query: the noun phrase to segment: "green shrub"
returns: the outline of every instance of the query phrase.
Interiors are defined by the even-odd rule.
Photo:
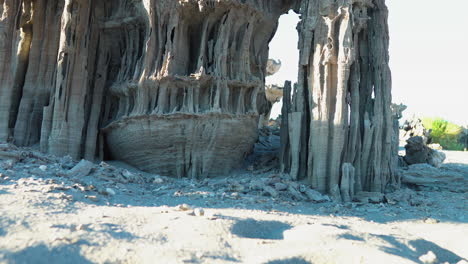
[[[460,143],[460,139],[462,132],[462,127],[456,124],[450,122],[441,118],[423,118],[422,121],[426,129],[432,129],[431,135],[432,137],[432,142],[440,144],[444,149],[449,150],[463,150],[464,146]]]
[[[432,122],[430,130],[431,128],[432,130],[431,134],[433,138],[433,139],[442,137],[446,134],[448,123],[448,121],[440,119],[437,119]]]
[[[460,143],[457,137],[445,136],[440,138],[439,138],[437,143],[438,143],[446,150],[451,150],[462,151],[464,150],[464,146]]]

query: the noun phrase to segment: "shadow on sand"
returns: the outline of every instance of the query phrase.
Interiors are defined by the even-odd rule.
[[[292,258],[276,260],[269,261],[264,264],[313,264],[310,262],[305,260],[305,259],[298,257],[294,257]]]
[[[288,224],[278,221],[260,221],[252,219],[237,220],[231,228],[231,233],[240,237],[246,238],[259,239],[264,239],[279,240],[283,239],[283,232],[293,227]]]
[[[50,248],[43,244],[38,245],[29,247],[16,252],[0,252],[4,257],[0,257],[0,262],[20,264],[45,264],[56,263],[85,264],[89,264],[94,263],[85,258],[80,254],[80,245],[89,243],[85,241],[79,241],[71,245],[64,245],[57,247]]]
[[[387,242],[390,246],[381,247],[381,250],[389,254],[399,256],[408,259],[417,263],[422,263],[419,259],[419,257],[431,251],[436,255],[438,260],[437,263],[456,263],[463,259],[463,258],[450,251],[443,248],[432,242],[422,239],[418,239],[409,241],[408,245],[404,244],[396,239],[395,237],[386,235],[373,235]]]

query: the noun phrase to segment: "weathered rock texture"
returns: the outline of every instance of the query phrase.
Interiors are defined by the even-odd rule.
[[[388,183],[397,182],[395,170],[397,162],[394,145],[392,141],[394,126],[391,109],[391,75],[389,67],[388,44],[389,40],[387,22],[388,13],[384,0],[349,0],[327,1],[308,0],[301,2],[299,10],[302,17],[298,27],[300,39],[299,43],[300,55],[298,83],[293,90],[288,82],[285,86],[282,134],[283,145],[282,156],[282,169],[296,179],[305,178],[319,191],[331,193],[338,200],[341,192],[345,200],[351,199],[352,194],[362,191],[382,192]]]
[[[427,130],[424,126],[421,119],[414,117],[410,120],[405,120],[405,122],[403,125],[401,135],[401,139],[405,142],[412,137],[414,137],[418,136],[422,138],[425,145],[426,144],[431,144],[432,142],[431,129]]]
[[[122,160],[146,170],[181,176],[206,176],[224,173],[237,166],[256,140],[259,113],[258,101],[265,100],[264,84],[268,54],[268,44],[276,30],[278,17],[291,8],[292,0],[269,1],[239,0],[210,1],[204,0],[114,0],[94,1],[72,0],[0,0],[0,140],[13,139],[17,145],[27,146],[39,143],[43,151],[59,155],[69,154],[76,159],[83,157],[87,159],[110,157]]]
[[[261,117],[261,122],[260,126],[267,126],[270,119],[272,109],[274,104],[280,101],[283,96],[283,87],[273,84],[269,84],[271,85],[266,85],[264,90],[265,94],[265,100],[258,103],[262,108],[262,113],[265,113]],[[281,61],[276,61],[270,58],[267,63],[266,72],[268,76],[274,75],[280,70],[281,66]],[[262,101],[264,97],[260,97]]]
[[[432,149],[425,144],[423,138],[419,136],[415,136],[408,139],[405,146],[406,154],[403,160],[409,165],[427,163],[435,167],[439,168],[442,164],[446,158],[445,153]]]
[[[283,87],[274,84],[270,84],[265,86],[265,90],[266,98],[271,104],[272,105],[275,103],[279,102],[283,96]],[[267,76],[270,76],[276,74],[281,68],[281,61],[277,61],[270,59],[269,59],[267,63],[267,69],[266,67]]]
[[[178,176],[207,176],[225,173],[237,165],[256,140],[259,115],[267,113],[264,81],[267,74],[268,44],[275,32],[280,15],[293,8],[302,15],[299,26],[300,40],[299,82],[293,92],[287,84],[283,114],[283,169],[296,179],[307,177],[314,188],[351,198],[352,194],[363,190],[382,191],[387,183],[395,181],[392,141],[393,122],[390,107],[390,72],[388,66],[388,45],[387,12],[384,0],[165,0],[109,0],[95,1],[73,0],[0,0],[0,141],[11,140],[22,146],[38,144],[44,152],[88,159],[111,157],[125,161],[142,169]]]

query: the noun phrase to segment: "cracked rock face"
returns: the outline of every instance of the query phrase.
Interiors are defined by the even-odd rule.
[[[292,0],[271,1],[237,0],[210,1],[202,0],[121,0],[93,1],[71,0],[64,1],[46,0],[2,0],[0,6],[0,74],[0,140],[13,140],[18,145],[27,146],[39,143],[42,151],[60,155],[70,155],[76,159],[114,158],[125,161],[142,169],[174,176],[202,177],[226,173],[240,164],[256,140],[259,111],[257,104],[265,99],[264,86],[268,56],[268,44],[276,30],[278,17],[290,9]]]

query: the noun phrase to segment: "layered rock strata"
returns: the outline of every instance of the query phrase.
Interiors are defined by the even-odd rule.
[[[307,178],[311,185],[319,191],[331,193],[336,199],[340,199],[340,192],[346,194],[345,200],[352,199],[351,195],[360,191],[382,192],[388,183],[399,182],[395,172],[397,161],[392,142],[393,132],[393,122],[391,108],[391,75],[389,67],[387,10],[384,0],[350,0],[328,1],[304,0],[300,6],[301,21],[298,26],[300,55],[298,84],[292,89],[290,84],[286,84],[283,109],[282,146],[281,158],[283,171],[288,172],[296,179]]]

